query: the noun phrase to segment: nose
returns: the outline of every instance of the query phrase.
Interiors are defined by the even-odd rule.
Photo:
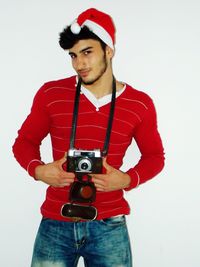
[[[86,64],[85,61],[82,56],[77,56],[77,57],[74,63],[74,68],[78,71],[79,71],[85,68]]]

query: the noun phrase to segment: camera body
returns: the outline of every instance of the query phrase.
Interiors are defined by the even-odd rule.
[[[85,150],[69,149],[67,156],[67,172],[74,172],[79,180],[73,182],[70,187],[69,198],[70,203],[66,203],[61,210],[61,215],[65,217],[79,218],[85,220],[94,220],[97,215],[97,211],[95,207],[91,206],[91,203],[95,201],[96,195],[96,188],[89,175],[90,173],[94,173],[98,174],[102,173],[102,154],[99,149],[93,150]],[[79,203],[85,203],[83,206]],[[89,205],[85,206],[87,202]],[[75,204],[78,202],[79,204]]]
[[[94,173],[98,174],[102,173],[102,155],[100,150],[99,149],[91,150],[84,150],[70,149],[68,150],[67,159],[67,171],[70,172],[74,172],[80,174],[78,175],[85,174]]]

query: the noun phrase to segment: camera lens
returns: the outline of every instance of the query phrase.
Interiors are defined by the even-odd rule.
[[[88,163],[84,162],[86,163],[82,163],[81,167],[83,170],[87,170],[88,168]]]
[[[83,158],[85,159],[81,159],[78,163],[78,167],[80,171],[86,172],[91,171],[92,164],[91,163],[89,159]]]

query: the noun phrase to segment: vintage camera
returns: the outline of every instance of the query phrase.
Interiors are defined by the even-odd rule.
[[[93,150],[83,150],[69,149],[67,157],[67,171],[70,172],[74,172],[80,174],[97,173],[102,173],[102,157],[101,152],[99,149]]]
[[[90,203],[94,202],[96,195],[96,189],[93,182],[91,182],[91,177],[88,175],[91,173],[95,173],[97,174],[102,173],[102,159],[101,152],[99,149],[93,150],[85,150],[69,149],[67,157],[67,171],[69,172],[73,172],[75,173],[78,180],[74,182],[71,186],[70,190],[69,199],[72,203],[76,202],[83,203]]]

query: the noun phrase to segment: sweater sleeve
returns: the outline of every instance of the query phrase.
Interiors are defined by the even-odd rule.
[[[157,128],[157,124],[156,111],[152,100],[150,100],[148,104],[148,108],[145,112],[144,116],[141,122],[136,128],[134,132],[134,138],[141,153],[141,157],[139,161],[136,166],[128,170],[127,173],[131,178],[131,182],[129,187],[124,190],[128,190],[127,191],[132,189],[152,178],[158,174],[162,170],[164,166],[164,151],[160,135]]]
[[[18,135],[12,147],[14,155],[16,159],[23,168],[27,170],[30,175],[34,177],[35,173],[35,168],[39,165],[44,164],[41,160],[40,147],[42,140],[46,137],[49,132],[49,118],[48,113],[46,109],[45,98],[44,85],[37,93],[34,98],[30,114],[29,114],[18,132]]]

